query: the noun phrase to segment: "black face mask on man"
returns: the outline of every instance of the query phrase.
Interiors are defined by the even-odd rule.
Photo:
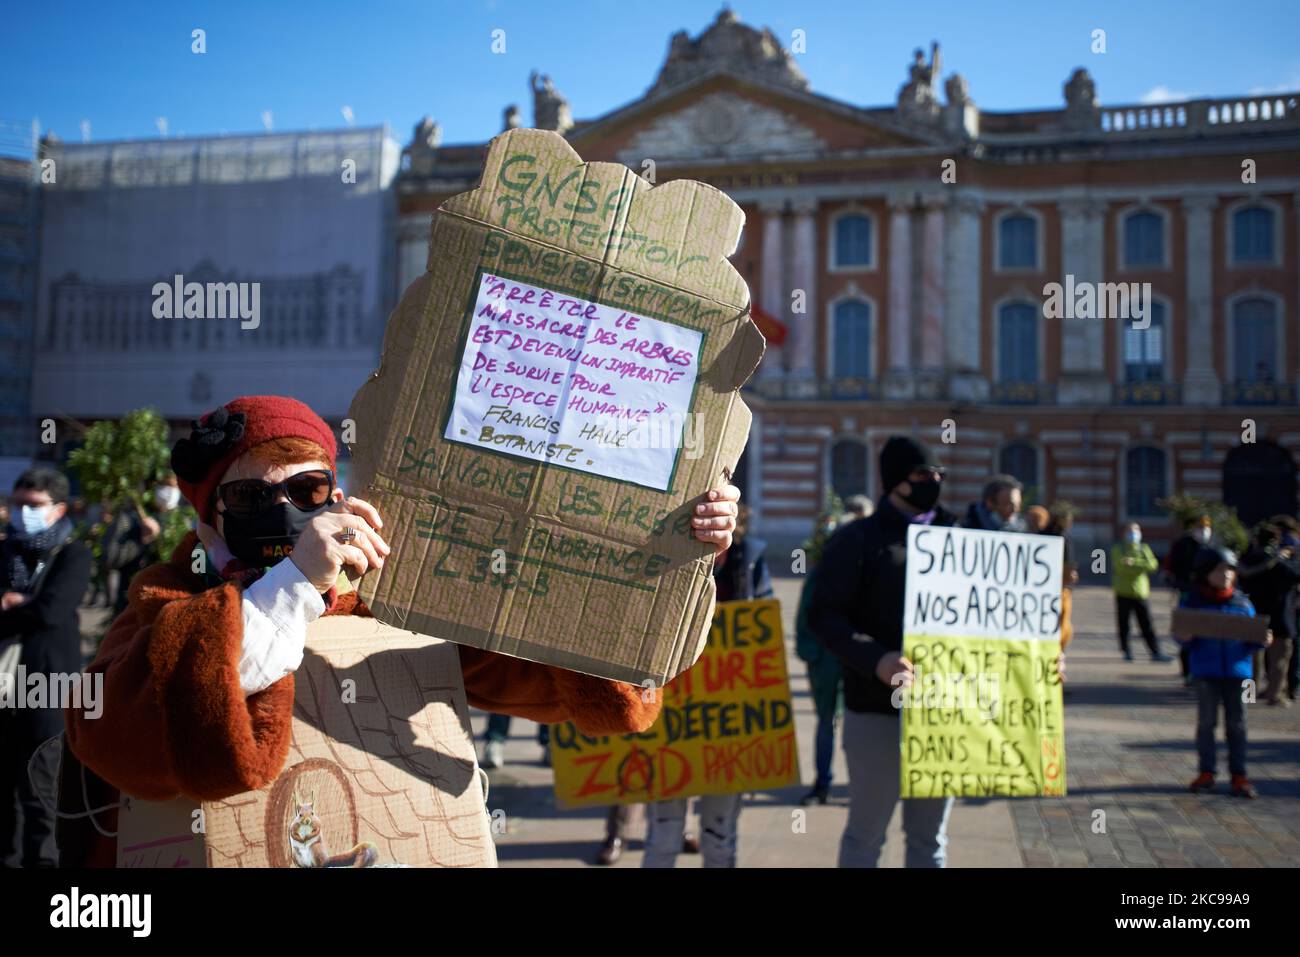
[[[285,501],[250,516],[240,516],[228,511],[223,513],[223,538],[232,555],[245,565],[258,568],[272,566],[291,554],[299,536],[311,520],[329,508],[329,503],[311,511],[304,511]]]
[[[923,513],[932,509],[937,503],[941,488],[941,482],[933,477],[920,480],[908,479],[911,489],[908,495],[903,496],[904,500]]]

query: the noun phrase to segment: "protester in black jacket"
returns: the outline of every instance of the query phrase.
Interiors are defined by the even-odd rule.
[[[897,436],[889,438],[880,455],[881,483],[886,492],[872,516],[842,526],[825,545],[808,611],[809,626],[818,640],[844,663],[844,748],[849,768],[850,811],[840,850],[840,866],[876,867],[899,790],[899,716],[891,701],[896,675],[910,674],[912,666],[902,655],[907,534],[910,524],[953,526],[957,517],[937,504],[943,474],[925,445],[911,438]],[[904,825],[907,836],[907,867],[942,867],[946,861],[946,821],[952,798],[904,800]]]
[[[742,504],[738,506],[737,525],[732,546],[715,557],[714,577],[717,601],[742,600],[773,597],[773,587],[764,555],[767,543],[748,534],[749,506]]]
[[[979,530],[1024,532],[1028,529],[1021,511],[1023,485],[1016,478],[1007,474],[993,475],[986,483],[980,500],[971,502],[961,523],[962,527]]]
[[[57,676],[76,675],[82,668],[78,607],[90,580],[92,555],[87,545],[69,539],[73,530],[67,511],[69,485],[66,477],[52,468],[32,468],[19,477],[11,499],[11,527],[0,551],[0,647],[20,644],[19,666],[24,676],[39,676],[38,680],[54,688]],[[53,866],[57,861],[53,837],[53,815],[31,787],[27,764],[40,744],[63,731],[63,701],[48,701],[46,707],[16,707],[12,700],[0,715],[0,863],[6,862],[16,849],[15,792],[23,813],[22,866]],[[25,695],[31,678],[20,684],[7,677],[8,693]]]
[[[1203,547],[1208,547],[1213,539],[1213,531],[1212,522],[1209,516],[1200,516],[1186,524],[1184,532],[1172,545],[1166,560],[1166,576],[1172,586],[1180,592],[1185,592],[1193,588],[1192,571],[1196,556]]]
[[[1290,593],[1284,612],[1290,631],[1293,636],[1291,657],[1286,676],[1287,694],[1290,701],[1295,702],[1300,691],[1300,585]],[[1281,535],[1280,547],[1291,549],[1292,556],[1300,556],[1300,524],[1293,516],[1282,514],[1273,517],[1270,522],[1278,527]]]
[[[1202,548],[1208,547],[1213,539],[1212,519],[1207,515],[1201,515],[1187,522],[1183,534],[1173,543],[1165,561],[1165,573],[1167,581],[1182,595],[1193,588],[1192,572],[1196,556]],[[1190,671],[1188,644],[1182,644],[1179,651],[1180,667],[1184,684],[1190,686],[1192,679]]]
[[[1259,615],[1268,615],[1275,640],[1264,654],[1267,683],[1262,697],[1270,706],[1289,706],[1289,697],[1284,694],[1290,656],[1294,653],[1294,620],[1289,613],[1291,594],[1300,583],[1300,561],[1292,548],[1282,543],[1280,530],[1270,525],[1263,525],[1256,532],[1250,547],[1243,557],[1238,572],[1238,579]]]

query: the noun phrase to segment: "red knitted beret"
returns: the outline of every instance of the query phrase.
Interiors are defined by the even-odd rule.
[[[305,404],[293,398],[280,396],[244,396],[227,403],[193,423],[191,435],[178,441],[172,450],[171,465],[183,493],[206,525],[213,522],[212,496],[226,470],[243,454],[263,442],[281,438],[299,438],[313,441],[323,449],[330,467],[334,469],[337,450],[332,429]]]

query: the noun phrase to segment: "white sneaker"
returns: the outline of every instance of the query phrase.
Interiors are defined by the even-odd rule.
[[[504,751],[503,742],[494,740],[491,740],[486,743],[482,765],[486,769],[497,769],[503,766],[504,762]]]

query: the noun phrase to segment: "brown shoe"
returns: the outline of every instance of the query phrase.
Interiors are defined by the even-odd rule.
[[[624,845],[623,839],[619,837],[611,837],[604,842],[596,858],[596,864],[604,866],[609,866],[617,862],[623,853]]]
[[[1245,775],[1233,775],[1231,786],[1231,795],[1248,799],[1254,799],[1258,797],[1257,791],[1255,787]]]

